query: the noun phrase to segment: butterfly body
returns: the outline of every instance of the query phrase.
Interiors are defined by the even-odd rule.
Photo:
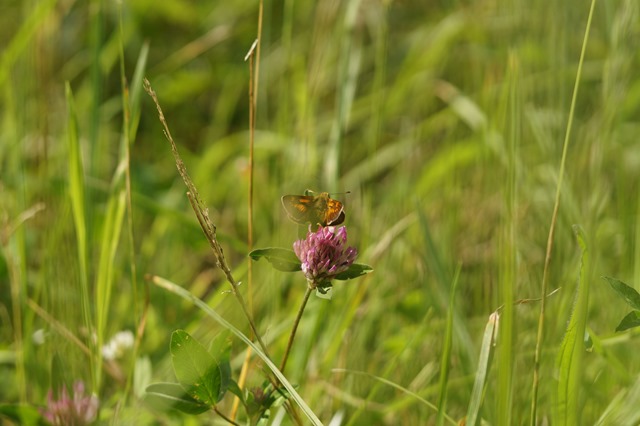
[[[313,225],[328,226],[333,226],[341,224],[345,219],[344,206],[340,201],[330,198],[328,192],[323,192],[316,195],[285,195],[281,198],[282,204],[290,219],[297,223],[302,224],[309,223]]]

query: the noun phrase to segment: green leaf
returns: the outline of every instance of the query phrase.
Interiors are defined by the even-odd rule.
[[[150,384],[152,376],[152,366],[150,358],[146,356],[137,358],[135,362],[135,367],[133,381],[133,392],[136,397],[141,398],[143,397],[146,391],[147,386]]]
[[[316,296],[322,299],[327,300],[331,300],[333,295],[332,290],[332,286],[330,282],[327,285],[321,286],[316,287]]]
[[[610,277],[604,276],[603,278],[607,280],[613,289],[635,310],[640,310],[640,294],[633,288],[629,286],[623,282],[617,279]]]
[[[292,250],[281,248],[267,248],[263,249],[256,249],[249,253],[249,255],[252,259],[257,261],[261,258],[265,258],[276,269],[285,272],[295,272],[301,270],[301,263],[300,261]]]
[[[157,383],[148,386],[146,389],[145,401],[154,408],[161,411],[166,411],[174,409],[185,413],[194,415],[203,413],[211,409],[212,407],[195,399],[188,395],[180,384],[174,383]]]
[[[347,280],[356,278],[369,273],[373,271],[373,269],[371,266],[364,264],[359,264],[355,263],[350,266],[348,270],[337,275],[334,278],[338,280]]]
[[[170,347],[174,371],[178,380],[184,389],[191,397],[204,404],[211,406],[215,405],[220,399],[221,379],[221,374],[220,369],[216,361],[203,345],[183,330],[176,330],[172,334]]]
[[[244,334],[230,323],[203,301],[198,298],[182,287],[160,277],[154,277],[154,284],[192,303],[225,328],[230,331],[243,342],[250,347],[255,353],[273,373],[279,382],[284,386],[291,396],[291,400],[295,402],[313,425],[320,426],[323,424],[313,411],[297,392],[293,386],[265,353]]]
[[[210,345],[209,352],[211,354],[218,365],[221,375],[220,383],[221,383],[218,397],[218,401],[223,398],[229,387],[231,380],[231,368],[230,364],[231,348],[230,334],[227,330],[215,336]]]
[[[236,381],[232,380],[230,380],[228,385],[228,389],[231,393],[239,398],[244,402],[246,402],[244,394],[242,390],[239,386]]]
[[[623,331],[632,328],[640,326],[640,312],[636,311],[632,311],[624,317],[614,331]]]

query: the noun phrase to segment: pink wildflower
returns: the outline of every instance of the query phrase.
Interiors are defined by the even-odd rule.
[[[60,392],[58,400],[54,400],[52,391],[49,390],[47,398],[47,407],[42,412],[45,419],[53,426],[78,426],[87,425],[91,423],[96,419],[99,403],[97,396],[93,395],[87,396],[83,395],[85,390],[83,381],[78,381],[74,384],[73,393],[73,398],[70,398],[67,389],[63,386]]]
[[[311,288],[324,287],[337,275],[348,270],[355,260],[357,256],[357,251],[355,248],[346,246],[347,236],[346,227],[342,226],[335,233],[333,227],[319,227],[316,232],[312,232],[310,226],[307,236],[304,240],[299,240],[293,243],[293,248],[296,255],[301,262],[301,268]]]

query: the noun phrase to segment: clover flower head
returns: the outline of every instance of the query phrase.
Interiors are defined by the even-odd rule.
[[[123,330],[125,331],[120,331],[114,335],[112,339],[108,343],[102,347],[102,352],[104,359],[109,360],[114,360],[123,357],[124,353],[129,349],[133,347],[135,338],[134,334],[129,330]]]
[[[328,283],[339,274],[348,270],[355,260],[357,256],[357,250],[353,247],[346,247],[347,235],[346,227],[342,226],[335,231],[335,227],[319,227],[317,231],[313,232],[310,227],[307,235],[305,239],[294,242],[293,247],[295,254],[301,262],[301,268],[311,288],[315,288],[326,285]]]
[[[84,396],[85,389],[83,381],[78,381],[74,384],[73,391],[73,397],[70,397],[66,387],[63,386],[59,394],[59,400],[54,400],[52,391],[49,390],[47,398],[47,407],[41,412],[48,423],[54,426],[71,425],[78,426],[91,424],[96,418],[99,404],[99,401],[96,395]]]

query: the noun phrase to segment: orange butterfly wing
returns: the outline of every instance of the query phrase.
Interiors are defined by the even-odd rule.
[[[326,210],[324,212],[324,222],[323,226],[329,225],[333,226],[341,224],[344,220],[345,216],[343,204],[339,201],[329,198],[327,200]]]
[[[290,219],[297,223],[303,224],[312,221],[312,211],[311,207],[315,197],[310,196],[286,195],[281,198],[282,204]]]
[[[308,223],[315,224],[319,224],[322,226],[334,226],[342,223],[345,219],[344,207],[341,202],[330,198],[328,193],[324,192],[316,196],[300,195],[284,195],[281,199],[282,204],[290,219],[297,223],[302,224]]]

